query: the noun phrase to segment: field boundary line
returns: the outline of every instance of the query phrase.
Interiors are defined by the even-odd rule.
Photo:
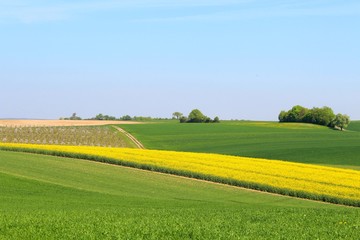
[[[126,135],[137,147],[141,149],[145,149],[145,148],[142,143],[138,140],[132,135],[123,129],[119,127],[115,126],[112,126],[120,132]]]

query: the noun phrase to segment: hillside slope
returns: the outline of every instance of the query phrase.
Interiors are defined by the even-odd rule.
[[[112,238],[183,239],[187,238],[218,239],[235,239],[241,237],[256,239],[293,238],[301,239],[318,238],[358,239],[360,234],[357,230],[360,226],[359,209],[330,205],[249,191],[227,186],[115,166],[80,160],[21,153],[4,152],[0,151],[0,215],[0,238],[11,239],[60,239],[108,239]]]
[[[360,169],[360,132],[345,132],[337,131],[324,127],[310,124],[288,123],[262,122],[226,121],[219,124],[182,124],[175,122],[165,122],[149,124],[135,125],[122,125],[121,127],[136,137],[144,144],[146,148],[153,149],[218,153],[243,156],[272,159],[277,159],[297,162],[318,164],[336,166],[356,169]]]
[[[360,132],[360,121],[352,121],[349,125],[347,129],[347,130],[351,131],[355,131]]]

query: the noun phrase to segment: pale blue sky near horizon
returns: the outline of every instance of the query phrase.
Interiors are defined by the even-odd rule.
[[[176,0],[172,1],[158,0],[96,0],[50,1],[0,0],[0,118],[22,118],[55,119],[77,113],[80,117],[89,118],[101,113],[119,117],[127,114],[135,116],[170,117],[176,110],[187,114],[196,107],[210,117],[218,116],[223,119],[277,120],[278,113],[298,104],[309,108],[327,106],[332,107],[334,111],[347,114],[353,119],[360,119],[360,2],[353,0],[267,0]]]

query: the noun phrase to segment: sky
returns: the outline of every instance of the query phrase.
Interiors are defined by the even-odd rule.
[[[328,106],[336,113],[348,114],[353,119],[360,119],[360,2],[356,0],[147,0],[74,0],[70,1],[20,0],[0,0],[0,118],[21,118],[54,119],[71,116],[72,112],[83,118],[93,117],[99,113],[120,117],[124,115],[162,117],[171,117],[173,112],[178,111],[186,115],[193,109],[197,108],[210,117],[218,116],[222,119],[276,120],[280,111],[289,109],[296,104],[310,108]]]

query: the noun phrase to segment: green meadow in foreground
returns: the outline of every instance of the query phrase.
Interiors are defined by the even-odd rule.
[[[121,125],[121,127],[132,134],[145,145],[146,148],[155,149],[217,153],[260,158],[274,159],[334,166],[347,168],[360,169],[360,132],[352,131],[339,131],[330,129],[326,127],[311,124],[293,123],[259,122],[237,121],[224,121],[218,124],[195,124],[187,123],[181,124],[176,121],[163,122],[134,125]],[[349,129],[360,129],[359,121],[351,124]]]
[[[0,151],[0,239],[172,239],[285,239],[360,239],[360,209],[333,205],[245,190],[238,188],[150,172],[81,160],[31,154]]]

